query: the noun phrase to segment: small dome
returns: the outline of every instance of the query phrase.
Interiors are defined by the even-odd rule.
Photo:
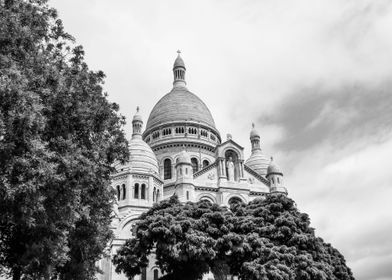
[[[133,172],[137,172],[159,174],[158,162],[156,157],[154,153],[147,143],[145,143],[141,138],[137,137],[129,140],[129,149],[130,155],[128,163],[124,166],[129,166]]]
[[[274,163],[273,158],[271,158],[271,161],[267,169],[267,173],[268,175],[271,174],[278,174],[283,175],[283,173],[280,167]]]
[[[267,175],[267,169],[270,163],[270,161],[269,157],[264,154],[263,154],[261,150],[257,150],[253,151],[250,157],[246,160],[245,164],[253,170],[260,175],[264,176]]]
[[[183,163],[190,164],[191,164],[191,159],[189,154],[184,150],[182,151],[181,151],[177,159],[176,165],[177,164]]]
[[[183,60],[180,55],[181,52],[179,51],[177,51],[178,55],[174,63],[173,68],[174,69],[178,67],[180,67],[185,68],[185,64]]]
[[[137,111],[133,118],[133,121],[141,121],[142,123],[142,117],[139,112],[139,107],[136,108]]]
[[[252,125],[252,129],[250,133],[250,138],[259,137],[260,137],[260,135],[256,129],[255,130],[255,126],[253,122]]]

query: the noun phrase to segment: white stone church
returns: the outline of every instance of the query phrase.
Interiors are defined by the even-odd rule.
[[[242,201],[246,203],[256,198],[265,196],[273,192],[287,193],[283,180],[283,174],[280,168],[262,151],[260,143],[260,136],[253,126],[250,135],[251,157],[244,159],[244,148],[233,140],[231,135],[227,135],[227,139],[223,141],[210,111],[204,102],[196,95],[188,90],[185,79],[186,68],[179,52],[173,67],[174,80],[172,89],[157,102],[149,116],[146,126],[143,132],[143,121],[138,109],[132,121],[133,127],[133,133],[129,144],[130,158],[128,164],[116,166],[116,173],[112,175],[112,187],[117,191],[117,200],[114,209],[115,216],[112,225],[115,237],[110,246],[110,255],[114,255],[123,243],[132,236],[131,230],[141,213],[150,208],[153,204],[176,194],[182,202],[205,200],[222,205],[228,205],[234,202]],[[125,275],[116,274],[114,266],[109,258],[103,260],[99,263],[101,270],[105,273],[98,276],[102,280],[126,280]],[[157,280],[162,274],[151,259],[151,265],[138,276],[134,280]],[[205,279],[213,279],[211,275],[206,275]]]

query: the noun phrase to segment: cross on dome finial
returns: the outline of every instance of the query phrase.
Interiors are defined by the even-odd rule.
[[[139,106],[137,106],[136,109],[137,113],[139,113]]]
[[[178,55],[182,54],[181,53],[181,51],[179,50],[177,50]]]
[[[255,128],[255,125],[252,121],[252,128]]]

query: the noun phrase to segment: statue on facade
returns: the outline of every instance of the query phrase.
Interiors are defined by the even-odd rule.
[[[232,157],[228,157],[230,158],[228,159],[226,165],[227,163],[227,175],[228,181],[234,181],[234,164],[232,160]]]

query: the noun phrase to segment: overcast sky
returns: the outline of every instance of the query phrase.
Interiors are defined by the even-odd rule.
[[[187,86],[208,105],[223,139],[231,132],[234,140],[245,147],[246,157],[250,152],[249,133],[253,121],[261,134],[262,148],[267,155],[272,155],[283,170],[290,197],[295,199],[300,210],[309,214],[316,233],[343,253],[358,280],[381,280],[392,279],[392,91],[392,1],[335,0],[281,1],[277,0],[209,1],[151,1],[55,0],[50,3],[57,8],[66,28],[85,49],[87,61],[91,69],[102,70],[107,74],[105,88],[111,100],[120,104],[120,111],[128,120],[126,131],[130,138],[130,120],[138,105],[146,123],[150,110],[162,96],[171,90],[173,77],[171,72],[177,49],[181,50],[187,69]]]

